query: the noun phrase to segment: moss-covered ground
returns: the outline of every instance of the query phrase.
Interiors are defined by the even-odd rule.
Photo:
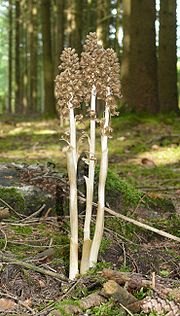
[[[113,199],[117,199],[117,194],[121,191],[123,202],[122,213],[164,230],[179,237],[180,191],[180,117],[170,116],[143,117],[132,115],[121,116],[112,119],[113,137],[109,141],[109,169],[106,190],[107,205],[115,207],[117,203],[113,203]],[[179,275],[178,266],[180,257],[177,243],[159,236],[116,218],[112,218],[106,214],[105,223],[105,232],[100,252],[100,265],[97,270],[101,270],[105,266],[111,266],[123,271],[135,271],[150,275],[154,271],[162,276],[177,279]],[[64,142],[59,139],[68,128],[60,128],[58,120],[38,118],[8,117],[2,116],[0,124],[0,163],[11,162],[34,164],[35,163],[44,164],[50,161],[55,163],[57,170],[65,172],[66,168],[65,158],[62,149]],[[64,273],[68,272],[69,225],[68,218],[59,222],[48,219],[46,215],[39,221],[35,221],[26,225],[15,223],[13,218],[7,219],[10,223],[4,222],[0,231],[0,249],[15,256],[19,259],[36,258],[37,254],[50,246],[55,250],[55,254],[47,264],[51,265],[52,269],[62,269]],[[123,313],[111,304],[108,304],[92,309],[92,315],[123,315]],[[99,161],[100,138],[98,135],[97,155]],[[44,308],[47,302],[47,298],[44,302],[39,303],[39,309]],[[147,205],[150,218],[143,214]],[[5,200],[3,189],[0,189],[0,197]],[[80,149],[85,150],[84,141],[80,145]],[[79,137],[84,126],[79,126]],[[54,298],[48,297],[49,303]],[[83,215],[80,219],[81,224],[83,220]],[[82,227],[79,234],[82,236]],[[24,203],[20,198],[19,203]],[[94,275],[98,271],[93,271]]]

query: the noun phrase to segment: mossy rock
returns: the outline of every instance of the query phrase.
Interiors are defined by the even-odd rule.
[[[162,198],[157,195],[151,196],[135,188],[132,184],[125,180],[120,178],[119,176],[109,169],[108,170],[106,184],[106,205],[113,209],[115,211],[124,214],[128,214],[132,211],[134,215],[143,218],[167,218],[171,217],[171,215],[175,213],[175,209],[173,204],[171,200]],[[98,181],[99,169],[97,167],[96,174],[96,184]],[[95,189],[96,201],[97,199],[97,184]]]
[[[18,212],[20,213],[24,213],[25,209],[25,200],[21,192],[14,188],[8,187],[0,187],[0,198],[7,203],[12,207]],[[1,200],[0,202],[0,206],[4,206],[4,204]]]
[[[45,203],[47,208],[51,206],[51,197],[46,194],[39,189],[33,186],[24,186],[22,187],[0,187],[0,198],[8,204],[18,212],[18,213],[26,215],[30,215],[31,214],[37,210]],[[0,202],[0,206],[5,206],[5,205],[1,200]]]

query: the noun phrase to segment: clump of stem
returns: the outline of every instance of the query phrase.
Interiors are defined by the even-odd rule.
[[[58,100],[58,107],[62,116],[69,116],[70,128],[70,135],[69,146],[65,149],[67,158],[67,165],[70,188],[70,222],[71,228],[70,251],[70,270],[69,275],[70,279],[74,279],[78,272],[78,221],[77,198],[77,160],[76,131],[74,109],[78,107],[83,97],[87,105],[90,105],[89,112],[90,124],[89,147],[89,166],[88,177],[85,177],[86,185],[86,210],[84,226],[84,237],[80,272],[84,273],[97,262],[98,254],[103,234],[104,224],[105,187],[108,165],[108,138],[111,133],[110,119],[112,115],[116,115],[116,102],[115,97],[120,97],[120,87],[119,76],[120,72],[118,60],[115,52],[111,49],[105,50],[102,46],[98,44],[96,33],[90,33],[87,37],[84,47],[84,51],[81,56],[81,61],[79,62],[78,56],[73,49],[68,48],[63,51],[61,58],[60,75],[56,77],[56,96]],[[94,189],[95,150],[96,138],[96,122],[98,121],[96,117],[96,105],[97,97],[105,102],[104,115],[100,120],[101,138],[101,156],[99,180],[98,191],[98,207],[96,219],[95,234],[91,242],[91,225],[92,209]]]

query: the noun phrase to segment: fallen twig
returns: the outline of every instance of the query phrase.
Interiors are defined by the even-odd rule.
[[[180,189],[180,187],[175,187],[175,186],[173,187],[138,187],[138,189],[141,189],[145,191],[175,191]]]
[[[81,278],[80,278],[72,284],[70,286],[66,292],[61,296],[58,298],[57,299],[58,303],[59,302],[63,300],[68,296],[81,280]],[[54,302],[51,303],[37,314],[36,316],[42,316],[46,313],[47,313],[51,312],[54,308]]]
[[[145,229],[156,233],[164,237],[180,242],[180,238],[174,235],[168,233],[162,230],[160,230],[151,226],[140,222],[136,220],[126,216],[118,213],[109,208],[105,207],[104,210],[110,214],[121,219],[131,223],[137,226]],[[96,208],[98,206],[97,203],[93,202],[93,204]],[[85,201],[85,198],[81,197],[79,197],[80,200]]]
[[[22,219],[21,222],[25,222],[34,217],[35,217],[41,213],[44,208],[45,208],[46,204],[43,204],[39,209],[27,217]]]
[[[131,316],[134,316],[134,314],[132,314],[130,310],[121,303],[118,304]]]
[[[8,293],[0,292],[0,295],[3,297],[4,296],[15,301],[16,303],[17,301],[17,304],[27,309],[32,315],[36,315],[35,311],[29,306],[24,302],[18,298],[18,297]]]
[[[12,211],[20,218],[22,219],[23,217],[23,215],[19,214],[14,208],[1,198],[0,197],[0,201],[5,205]]]
[[[168,233],[162,230],[160,230],[158,229],[133,219],[121,214],[117,213],[114,211],[106,207],[105,206],[105,211],[112,215],[113,215],[122,219],[126,221],[130,222],[135,225],[148,230],[156,233],[164,237],[180,242],[180,238],[174,235]]]
[[[16,265],[18,265],[27,269],[35,271],[42,274],[48,275],[61,281],[68,282],[68,278],[58,273],[53,272],[49,270],[47,270],[37,266],[23,261],[17,260],[13,258],[6,257],[5,255],[1,253],[0,255],[0,259],[2,262],[3,263],[10,263]]]

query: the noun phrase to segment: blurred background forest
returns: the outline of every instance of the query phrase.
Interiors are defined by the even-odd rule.
[[[122,97],[121,104],[125,111],[144,112],[151,114],[162,112],[178,112],[178,71],[179,67],[177,49],[180,29],[177,21],[178,13],[180,9],[175,0],[57,0],[0,0],[0,113],[31,114],[38,114],[54,115],[56,111],[54,95],[54,79],[58,72],[59,57],[64,47],[70,46],[75,48],[80,55],[85,37],[89,32],[96,31],[105,48],[110,47],[114,48],[118,55],[121,65]]]

